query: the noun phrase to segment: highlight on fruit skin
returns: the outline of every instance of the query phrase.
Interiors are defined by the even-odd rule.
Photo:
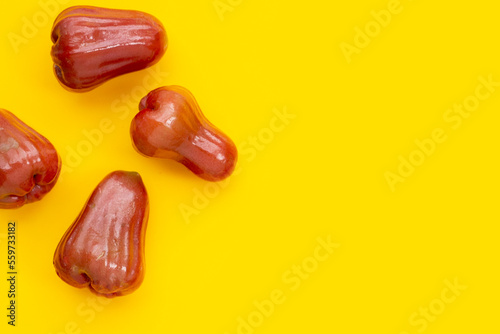
[[[168,44],[167,34],[163,25],[157,18],[150,14],[134,10],[111,9],[91,6],[75,6],[63,10],[54,21],[51,34],[51,39],[53,44],[51,52],[54,73],[59,82],[65,89],[75,92],[84,92],[92,90],[107,81],[118,76],[147,68],[157,63],[162,57],[166,51]]]
[[[150,92],[140,101],[139,112],[132,121],[130,130],[133,146],[143,156],[174,160],[183,164],[195,174],[208,181],[220,181],[231,175],[235,168],[238,154],[236,146],[230,138],[211,123],[203,114],[195,98],[190,91],[183,87],[172,85],[158,88]]]
[[[0,108],[0,209],[14,209],[19,208],[26,204],[42,200],[53,188],[56,184],[61,171],[61,160],[57,151],[51,142],[35,130],[26,124],[11,112]]]
[[[72,286],[79,288],[88,287],[94,294],[110,298],[129,294],[139,288],[143,281],[145,265],[145,238],[149,212],[149,199],[141,177],[137,172],[115,171],[106,176],[97,186],[90,196],[77,218],[64,234],[55,250],[53,262],[57,275],[65,282]]]

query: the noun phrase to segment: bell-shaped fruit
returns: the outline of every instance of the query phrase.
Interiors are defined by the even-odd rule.
[[[27,125],[9,111],[0,108],[0,209],[9,209],[21,207],[25,204],[41,200],[55,185],[61,170],[61,160],[54,146],[43,136]]]
[[[165,52],[167,47],[167,37],[164,27],[158,19],[151,15],[140,11],[111,9],[87,6],[74,6],[62,11],[55,20],[52,30],[51,38],[53,43],[51,54],[54,64],[54,71],[57,78],[64,87],[71,91],[84,92],[93,89],[108,80],[117,76],[146,68],[158,62]]]
[[[166,86],[154,90],[142,99],[139,107],[140,111],[133,120],[130,129],[133,145],[138,152],[145,156],[169,159],[175,160],[183,164],[194,173],[204,179],[211,181],[218,181],[227,177],[233,172],[237,159],[237,151],[236,147],[230,138],[210,123],[202,113],[193,95],[185,88],[178,86]]]
[[[149,209],[148,196],[145,187],[139,174],[135,172],[115,171],[106,176],[97,186],[74,222],[65,233],[58,245],[54,255],[54,266],[59,277],[68,284],[80,288],[89,287],[93,293],[108,297],[114,297],[128,294],[136,290],[142,283],[144,276],[144,258],[145,238]]]

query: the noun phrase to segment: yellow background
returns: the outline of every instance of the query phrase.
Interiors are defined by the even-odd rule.
[[[401,1],[312,1],[220,0],[226,11],[218,14],[213,0],[165,1],[94,0],[84,3],[68,0],[3,2],[0,18],[0,108],[8,109],[52,141],[65,164],[60,181],[41,202],[0,212],[1,333],[202,333],[206,334],[263,333],[388,333],[392,334],[437,333],[499,333],[499,259],[498,160],[500,86],[455,129],[443,118],[449,109],[473,97],[482,77],[500,83],[499,5],[487,0],[469,2]],[[56,275],[51,261],[55,247],[98,182],[108,173],[118,169],[139,171],[149,192],[151,207],[146,240],[146,277],[141,287],[132,294],[104,304],[86,289],[78,290],[64,283]],[[150,71],[143,71],[119,77],[86,94],[70,93],[60,87],[52,72],[50,30],[54,18],[62,8],[81,4],[146,11],[161,19],[167,31],[170,46],[156,69],[156,82]],[[240,148],[238,173],[219,185],[209,184],[174,162],[143,158],[133,150],[128,131],[142,92],[170,83],[190,88],[208,119],[229,135]],[[17,327],[7,326],[6,235],[8,220],[17,220],[18,295]],[[401,158],[419,157],[416,140],[426,141],[437,127],[447,136],[404,181],[395,185],[393,192],[386,179],[386,172],[397,173]],[[89,150],[85,133],[94,133],[104,119],[113,130],[95,138]],[[340,245],[331,253],[318,253],[319,240],[329,240]],[[358,49],[348,59],[340,48],[348,44]],[[276,112],[292,114],[286,123],[276,123]],[[76,163],[69,152],[79,149],[86,154]],[[294,268],[309,269],[308,277],[294,272]],[[281,292],[280,303],[264,303]],[[12,36],[26,38],[14,48]],[[459,283],[460,289],[454,293],[447,285]],[[359,30],[372,29],[364,40]],[[389,20],[384,14],[397,7]],[[255,305],[268,305],[265,313]],[[189,206],[189,218],[181,212]],[[384,24],[376,23],[373,11]],[[35,30],[24,27],[36,23]]]

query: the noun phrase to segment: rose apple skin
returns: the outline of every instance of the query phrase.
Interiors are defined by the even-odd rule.
[[[61,85],[68,90],[78,92],[85,92],[93,89],[110,79],[120,75],[144,69],[158,62],[165,52],[167,47],[167,35],[161,22],[152,15],[139,11],[111,9],[87,6],[75,6],[62,11],[55,20],[52,30],[51,38],[53,43],[51,54],[54,64],[54,72]]]
[[[110,298],[129,294],[136,290],[143,282],[145,261],[144,257],[145,237],[149,212],[149,202],[147,192],[140,175],[136,172],[116,171],[109,174],[100,182],[91,195],[77,218],[65,233],[56,249],[53,262],[58,276],[69,285],[79,288],[89,287],[94,294]]]
[[[142,99],[139,106],[140,111],[133,119],[130,130],[134,148],[144,156],[170,159],[180,162],[198,176],[209,181],[219,181],[226,178],[233,172],[237,159],[237,149],[232,140],[208,121],[201,111],[193,95],[185,88],[178,86],[165,86],[154,90]]]
[[[23,122],[12,113],[0,108],[0,209],[12,209],[21,207],[25,204],[41,200],[56,184],[61,168],[61,160],[54,146],[43,136]]]

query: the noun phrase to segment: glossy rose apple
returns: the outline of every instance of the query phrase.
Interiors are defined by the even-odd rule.
[[[64,87],[71,91],[84,92],[93,89],[108,80],[117,76],[146,68],[158,62],[165,52],[167,47],[167,38],[165,30],[161,22],[152,15],[140,11],[111,9],[87,6],[75,6],[67,9],[60,13],[53,25],[51,38],[53,43],[51,54],[54,64],[54,71],[57,78]]]
[[[58,245],[54,255],[54,266],[59,277],[68,284],[80,288],[89,287],[93,293],[108,297],[114,297],[128,294],[136,290],[142,282],[144,277],[144,247],[149,208],[148,196],[145,187],[139,174],[135,172],[115,171],[106,176],[96,187],[77,218],[64,235]]]
[[[134,147],[140,153],[146,156],[175,160],[183,164],[194,173],[204,179],[211,181],[218,181],[227,177],[233,172],[237,159],[237,150],[232,140],[208,121],[201,111],[193,95],[185,88],[178,86],[165,86],[152,91],[140,101],[140,111],[135,117],[132,122],[130,131]]]
[[[27,125],[9,111],[0,108],[0,209],[9,209],[21,207],[25,204],[41,200],[55,185],[61,169],[61,161],[55,148],[46,138]]]

